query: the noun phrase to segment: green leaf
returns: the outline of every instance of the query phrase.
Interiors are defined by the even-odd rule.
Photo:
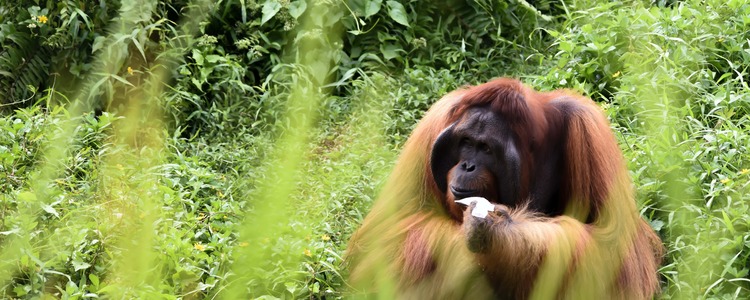
[[[404,6],[400,3],[395,1],[386,1],[389,8],[389,15],[392,19],[398,23],[408,27],[410,26],[408,22]]]
[[[278,1],[274,0],[270,0],[265,2],[262,9],[262,14],[261,25],[265,23],[275,16],[278,13],[282,6],[281,5]]]
[[[575,46],[572,42],[566,41],[561,41],[558,47],[561,51],[568,52],[572,52]]]
[[[307,4],[305,0],[300,0],[290,3],[290,4],[288,8],[289,13],[294,19],[298,19],[305,11],[307,7]]]
[[[551,21],[553,17],[546,15],[545,15],[540,11],[536,9],[533,5],[529,3],[525,0],[517,0],[521,5],[521,6],[526,8],[534,13],[539,17],[546,21]]]
[[[384,44],[386,45],[381,45],[380,49],[383,56],[386,60],[389,60],[395,58],[399,56],[398,52],[405,52],[402,48],[396,45],[390,44]]]
[[[21,229],[17,228],[7,231],[4,231],[0,232],[0,235],[7,235],[16,234],[21,231],[20,230]]]
[[[54,216],[59,218],[59,214],[56,210],[56,209],[49,205],[42,205],[42,209],[46,212],[50,214],[54,215]]]
[[[23,285],[19,286],[15,286],[13,289],[14,294],[15,293],[17,297],[20,297],[26,295],[30,290],[31,292],[31,287],[28,285]]]
[[[736,234],[735,229],[733,226],[733,222],[731,221],[726,213],[726,211],[722,211],[722,216],[725,224],[727,228],[730,232],[732,235]]]
[[[651,222],[651,226],[656,232],[660,231],[663,227],[665,225],[663,221],[659,220],[652,220]]]
[[[73,260],[72,263],[73,266],[75,271],[79,271],[80,270],[89,268],[91,265],[85,262],[80,261],[76,260]]]
[[[247,23],[247,12],[245,0],[240,0],[241,14],[242,23]]]
[[[99,277],[94,274],[89,274],[89,279],[93,285],[98,287],[100,282]]]
[[[120,82],[129,86],[133,87],[135,86],[123,78],[117,75],[113,74],[109,75],[114,79],[115,79]]]
[[[36,194],[26,191],[24,192],[19,193],[18,197],[18,201],[19,200],[23,202],[35,202],[37,199]]]
[[[68,281],[66,285],[66,286],[65,290],[67,294],[72,294],[78,291],[78,287],[77,286],[74,282],[70,281]]]
[[[105,40],[106,42],[106,37],[102,36],[99,36],[95,38],[93,43],[91,53],[95,53],[95,52],[103,47]]]
[[[286,282],[285,284],[287,291],[288,291],[293,295],[295,294],[296,288],[296,284],[292,282]]]
[[[192,54],[193,59],[195,60],[196,64],[201,65],[205,64],[204,63],[204,58],[200,51],[196,49],[193,49]]]
[[[222,57],[218,55],[216,55],[210,54],[205,56],[206,61],[208,61],[210,63],[215,63],[222,59]]]
[[[374,15],[380,11],[382,4],[382,0],[371,0],[373,1],[368,1],[365,5],[364,17],[366,18],[371,16]]]
[[[202,91],[202,84],[199,80],[195,78],[191,78],[191,83],[194,83],[192,84],[201,91]]]
[[[133,43],[134,44],[144,60],[147,60],[143,47],[141,44],[135,37],[132,37],[131,39]],[[137,34],[137,30],[134,30],[133,33],[134,36]]]

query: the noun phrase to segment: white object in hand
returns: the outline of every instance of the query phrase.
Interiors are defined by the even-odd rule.
[[[494,211],[495,206],[491,203],[485,198],[481,197],[469,197],[454,201],[457,203],[463,204],[469,206],[472,202],[476,202],[476,205],[472,211],[471,214],[476,217],[485,219],[489,211]]]

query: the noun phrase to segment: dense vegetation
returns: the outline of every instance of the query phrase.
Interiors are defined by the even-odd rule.
[[[37,0],[0,2],[0,253],[0,298],[239,298],[337,298],[346,296],[346,269],[341,261],[346,242],[370,206],[415,122],[439,96],[462,85],[479,83],[498,76],[515,76],[538,89],[572,88],[598,101],[608,114],[631,169],[641,212],[663,239],[667,252],[661,272],[664,299],[736,299],[750,295],[750,242],[748,204],[750,188],[750,90],[750,3],[738,0],[565,1],[485,0],[266,0],[186,1]]]

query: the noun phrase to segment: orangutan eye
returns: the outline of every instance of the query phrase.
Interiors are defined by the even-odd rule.
[[[483,143],[479,143],[478,146],[479,150],[483,152],[488,154],[492,152],[492,151],[488,144]]]

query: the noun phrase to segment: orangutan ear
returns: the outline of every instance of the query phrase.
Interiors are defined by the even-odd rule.
[[[433,145],[430,160],[432,175],[435,182],[440,191],[447,194],[447,177],[448,173],[458,162],[458,155],[455,141],[454,130],[456,123],[453,123],[439,134]]]

